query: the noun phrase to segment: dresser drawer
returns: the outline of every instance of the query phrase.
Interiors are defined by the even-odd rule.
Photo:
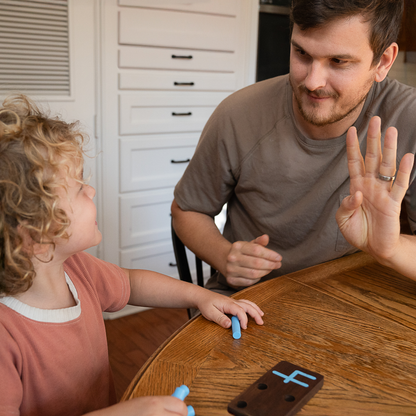
[[[126,72],[119,74],[119,88],[122,90],[163,90],[186,91],[235,91],[237,88],[237,76],[233,73],[229,74],[184,72],[174,71],[161,71],[141,70],[133,72]]]
[[[183,11],[226,15],[235,16],[238,11],[238,0],[178,0],[119,0],[119,5],[124,6],[147,7],[151,8],[173,10],[179,10]]]
[[[171,239],[160,242],[129,250],[122,250],[120,253],[120,265],[125,268],[134,269],[150,270],[177,278],[179,277],[176,265],[176,262]]]
[[[133,134],[160,133],[202,131],[206,122],[216,107],[229,94],[217,92],[208,93],[172,92],[149,92],[138,94],[120,96],[120,135]]]
[[[119,44],[165,47],[170,47],[190,49],[197,49],[219,51],[232,51],[236,50],[237,23],[235,18],[225,16],[145,9],[126,8],[120,10],[119,23]]]
[[[132,269],[150,270],[170,276],[179,279],[179,274],[177,269],[175,257],[171,239],[131,249],[123,250],[120,251],[120,256],[119,263],[121,267]],[[196,275],[195,256],[190,250],[186,248],[186,253],[191,275],[195,284],[197,280]],[[210,266],[203,262],[203,271],[205,278],[205,283],[209,279],[210,273]]]
[[[119,197],[120,209],[121,248],[126,248],[134,245],[150,243],[165,239],[169,239],[171,234],[171,219],[170,210],[173,199],[173,188],[159,190],[145,191],[133,195],[123,196]]]
[[[234,72],[238,70],[236,60],[236,56],[234,52],[223,52],[197,51],[186,49],[180,49],[164,48],[121,46],[119,52],[119,68],[146,69],[162,69],[192,71],[229,72]]]
[[[171,187],[175,186],[181,177],[194,153],[197,139],[193,145],[183,146],[178,146],[180,135],[175,135],[178,137],[178,141],[173,140],[166,140],[165,147],[155,146],[157,140],[147,140],[144,145],[142,140],[120,139],[120,191],[124,192],[151,189]],[[196,140],[199,134],[194,134]]]

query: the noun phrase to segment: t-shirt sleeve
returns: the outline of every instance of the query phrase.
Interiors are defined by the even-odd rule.
[[[232,127],[228,121],[224,108],[226,104],[222,103],[214,112],[205,126],[195,152],[185,172],[175,188],[174,194],[175,200],[182,210],[200,212],[213,217],[218,214],[233,192],[236,182],[235,171],[232,160],[228,157],[237,153],[229,148],[233,146],[233,134]],[[226,136],[227,141],[223,140]]]
[[[11,335],[0,322],[0,367],[1,371],[0,382],[0,416],[16,416],[20,415],[20,408],[23,398],[23,390],[22,383],[20,379],[19,368],[21,369],[22,361],[20,351],[18,346]]]
[[[85,252],[74,255],[65,262],[65,267],[66,271],[73,272],[78,276],[82,276],[95,292],[99,299],[102,311],[113,312],[120,310],[126,306],[130,296],[130,283],[128,278],[122,269],[116,265],[99,259]]]

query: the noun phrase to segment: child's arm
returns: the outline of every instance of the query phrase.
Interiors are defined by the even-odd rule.
[[[84,416],[163,416],[187,416],[188,410],[186,404],[181,400],[171,396],[147,396],[136,398],[116,404],[107,408],[85,414]]]
[[[207,319],[215,322],[225,328],[231,327],[231,321],[225,314],[238,316],[242,328],[245,329],[248,321],[247,314],[253,317],[256,323],[260,325],[263,324],[262,316],[264,315],[260,308],[252,302],[245,300],[235,300],[219,294],[215,293],[196,285],[178,280],[158,273],[144,270],[134,270],[122,269],[127,273],[130,280],[131,291],[130,298],[128,303],[133,305],[144,306],[172,308],[195,308],[200,310],[203,316]]]

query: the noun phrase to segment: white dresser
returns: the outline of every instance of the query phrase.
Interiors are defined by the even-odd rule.
[[[102,182],[99,223],[103,234],[103,242],[100,248],[100,257],[125,267],[149,269],[177,277],[170,233],[170,207],[173,197],[173,190],[191,158],[203,127],[217,105],[232,92],[254,82],[255,76],[258,0],[118,0],[103,0],[101,14],[101,96]]]

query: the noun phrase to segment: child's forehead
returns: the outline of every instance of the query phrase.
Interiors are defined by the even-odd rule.
[[[80,160],[63,161],[59,169],[60,173],[63,177],[82,180],[83,178],[83,174],[84,168],[83,161],[82,159]]]
[[[81,182],[83,182],[83,163],[69,162],[64,162],[59,168],[56,178],[57,183],[68,191],[70,187],[71,188],[77,186]]]

